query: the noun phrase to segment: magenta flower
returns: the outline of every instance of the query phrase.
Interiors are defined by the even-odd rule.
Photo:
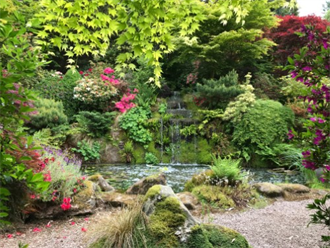
[[[311,155],[311,153],[308,149],[307,151],[302,152],[303,157],[305,158]]]
[[[309,119],[313,122],[316,122],[316,118],[314,117],[313,117]]]
[[[289,130],[289,131],[287,135],[289,140],[293,139],[294,138],[294,134],[293,134],[292,130]]]
[[[330,165],[326,165],[324,166],[327,171],[330,171]]]
[[[103,81],[110,81],[110,78],[102,74],[101,73],[101,77]]]
[[[313,69],[309,66],[306,66],[301,69],[306,72],[308,71],[311,71]]]
[[[106,74],[110,74],[115,72],[114,71],[112,68],[108,67],[104,69],[104,73]]]
[[[292,71],[291,74],[292,78],[293,78],[297,77],[298,73],[296,71]]]
[[[330,46],[327,39],[322,39],[322,41],[324,49],[328,49]]]

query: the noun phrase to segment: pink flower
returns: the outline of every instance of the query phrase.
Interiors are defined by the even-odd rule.
[[[41,229],[37,228],[35,228],[34,227],[33,232],[41,232]]]
[[[92,68],[89,68],[88,71],[91,72],[92,72]]]
[[[138,89],[134,88],[133,92],[136,93],[140,92],[139,91]]]
[[[77,191],[76,187],[75,189],[74,187],[73,192],[76,193]]]
[[[35,199],[37,197],[33,194],[31,194],[30,197],[30,199]]]
[[[50,221],[47,225],[46,223],[46,227],[48,228],[51,227]]]
[[[74,223],[72,220],[71,225],[75,225],[75,221]]]
[[[79,74],[82,75],[85,73],[83,71],[79,71]]]
[[[80,229],[84,232],[88,231],[87,230],[87,229],[83,227]]]
[[[23,234],[20,232],[16,232],[17,237],[18,236],[21,236]]]
[[[7,238],[13,238],[13,234],[7,234]]]
[[[102,74],[101,73],[101,77],[103,81],[110,81],[110,78]]]
[[[48,174],[44,174],[44,181],[49,182],[51,182],[52,181],[50,173],[46,173]]]
[[[89,221],[89,218],[84,218],[85,221]]]
[[[64,198],[63,201],[62,205],[61,203],[61,208],[65,211],[70,209],[71,207],[71,203],[70,205],[71,199],[69,197],[68,198]]]
[[[115,72],[114,71],[112,68],[108,67],[104,69],[104,73],[106,74],[110,74]]]

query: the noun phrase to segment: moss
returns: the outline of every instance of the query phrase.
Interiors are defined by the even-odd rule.
[[[155,239],[159,240],[158,247],[166,247],[170,248],[174,247],[178,247],[179,241],[175,233],[175,232],[179,226],[183,226],[186,218],[183,212],[180,207],[180,203],[176,197],[168,197],[163,200],[157,203],[156,206],[155,211],[150,215],[149,224],[148,226],[151,234]]]
[[[160,162],[161,158],[161,154],[160,149],[157,149],[154,141],[153,141],[149,143],[148,146],[148,147],[147,151],[153,154],[157,157]]]
[[[207,179],[212,177],[214,173],[212,170],[207,170],[203,172],[202,173],[193,175],[192,179],[186,182],[184,189],[184,191],[187,191],[192,192],[193,188],[195,187],[206,183]]]
[[[200,201],[203,201],[212,205],[216,205],[218,207],[226,209],[227,208],[233,207],[235,206],[235,202],[230,197],[223,193],[222,188],[218,186],[205,185],[202,185],[195,187],[192,192]]]
[[[135,144],[134,147],[133,153],[133,157],[135,161],[136,164],[144,164],[145,162],[145,149],[143,148],[144,147],[138,144]]]
[[[248,248],[249,246],[248,242],[247,241],[242,235],[235,231],[231,229],[224,227],[209,225],[204,225],[205,229],[206,229],[209,240],[213,245],[214,248]]]
[[[182,163],[196,163],[198,160],[198,155],[195,150],[195,144],[192,142],[185,142],[185,141],[180,143],[180,148],[179,161]]]
[[[183,247],[186,248],[249,248],[249,244],[243,236],[235,231],[227,228],[211,225],[197,225],[192,228],[192,232],[187,242]]]
[[[152,199],[153,198],[157,195],[161,193],[160,192],[161,186],[159,185],[155,185],[151,187],[146,194],[144,198],[144,201],[148,200],[150,198]]]
[[[102,175],[98,173],[93,175],[92,175],[88,177],[88,180],[94,182],[98,182],[99,181],[99,177]]]
[[[88,201],[94,193],[94,185],[92,181],[86,180],[85,179],[84,184],[85,188],[77,194],[74,198],[74,203],[77,204],[80,209],[87,208],[89,208],[87,201],[88,203]]]
[[[197,163],[200,164],[210,164],[212,160],[211,153],[212,155],[212,148],[208,143],[206,139],[198,139],[197,145],[198,149],[197,154],[198,152]]]

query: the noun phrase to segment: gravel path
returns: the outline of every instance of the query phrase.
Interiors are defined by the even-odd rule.
[[[218,214],[211,215],[211,223],[225,226],[236,230],[244,236],[245,236],[249,243],[254,248],[313,248],[319,247],[322,243],[318,241],[321,239],[321,235],[330,235],[329,231],[322,225],[313,225],[307,226],[310,220],[310,215],[312,211],[307,209],[305,206],[313,200],[295,201],[286,201],[278,200],[273,204],[261,209],[251,209],[245,212],[233,214],[234,213]]]
[[[212,214],[206,218],[213,221],[210,223],[226,226],[236,230],[246,237],[248,241],[253,248],[313,248],[319,247],[321,235],[329,235],[329,231],[320,225],[311,225],[307,227],[312,211],[306,209],[306,205],[313,200],[297,201],[284,201],[278,200],[273,204],[261,209],[252,209],[239,213]],[[110,213],[102,211],[90,216],[87,220],[83,217],[74,217],[73,219],[59,220],[52,222],[50,227],[46,227],[47,221],[43,221],[27,224],[16,230],[23,234],[18,234],[12,231],[13,237],[8,239],[8,233],[0,235],[0,248],[17,248],[20,241],[26,244],[29,244],[29,248],[87,248],[85,235],[89,232],[91,225],[96,223],[105,216]],[[41,232],[32,232],[35,227],[41,228]]]

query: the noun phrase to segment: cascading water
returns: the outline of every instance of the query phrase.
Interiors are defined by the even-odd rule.
[[[161,128],[160,126],[161,150],[161,163],[163,163],[164,147],[165,147],[164,142],[164,136],[168,135],[170,139],[169,149],[171,153],[170,164],[181,164],[183,161],[180,160],[181,154],[181,142],[188,142],[184,137],[180,134],[180,130],[185,127],[197,123],[192,119],[192,115],[191,111],[186,109],[185,105],[180,96],[178,92],[174,92],[174,95],[168,99],[167,104],[168,107],[166,113],[168,114],[172,114],[173,116],[166,125],[161,117],[160,122]],[[195,135],[189,142],[192,142],[193,142],[195,151],[197,150],[197,139]],[[196,161],[189,161],[189,163]]]

